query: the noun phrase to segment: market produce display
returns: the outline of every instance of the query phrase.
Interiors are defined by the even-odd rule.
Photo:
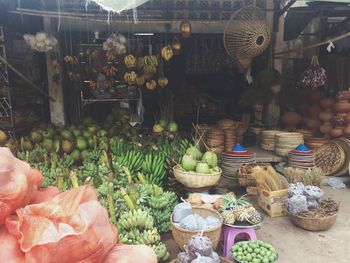
[[[183,169],[184,171],[197,173],[206,174],[216,173],[220,171],[220,169],[217,165],[217,156],[214,152],[208,151],[203,154],[196,146],[192,146],[186,150],[186,154],[182,156],[181,162],[181,166],[177,168],[179,169]]]
[[[282,190],[288,188],[288,187],[285,183],[279,176],[272,166],[267,166],[266,170],[258,166],[253,169],[253,174],[256,180],[257,186],[262,190],[271,191],[275,191]]]
[[[255,209],[253,205],[246,200],[242,198],[237,199],[233,193],[229,193],[222,196],[223,203],[219,206],[218,210],[219,210],[224,220],[224,223],[230,225],[255,225],[261,223],[262,218],[259,212]]]
[[[35,262],[62,263],[86,261],[91,263],[110,262],[124,262],[123,260],[129,258],[128,262],[139,262],[139,256],[143,255],[142,262],[153,263],[157,262],[156,256],[152,249],[145,246],[131,246],[118,244],[118,230],[110,223],[107,211],[98,201],[96,192],[90,185],[86,185],[62,192],[55,188],[40,189],[42,181],[42,176],[40,172],[32,169],[28,164],[15,158],[7,148],[0,148],[0,167],[2,182],[0,189],[1,210],[0,215],[0,246],[7,249],[0,249],[1,260],[5,262]],[[137,254],[131,259],[126,255],[131,253]]]
[[[324,174],[321,168],[315,167],[311,169],[307,169],[307,170],[303,169],[288,167],[286,168],[285,168],[283,173],[284,175],[287,179],[289,183],[295,183],[300,182],[304,184],[305,185],[309,185],[320,186],[323,178]]]
[[[234,258],[240,262],[245,263],[255,263],[259,262],[264,263],[272,263],[278,260],[278,253],[272,245],[259,240],[255,241],[251,241],[239,242],[232,247],[231,251]]]

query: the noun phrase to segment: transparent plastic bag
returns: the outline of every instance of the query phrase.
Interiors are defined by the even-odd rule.
[[[186,202],[185,202],[177,204],[174,208],[173,217],[173,222],[178,223],[184,219],[186,217],[192,214],[192,208],[191,204],[190,204]]]
[[[307,199],[305,196],[301,195],[293,195],[292,197],[288,198],[288,211],[293,214],[297,214],[301,212],[305,212],[308,211]]]

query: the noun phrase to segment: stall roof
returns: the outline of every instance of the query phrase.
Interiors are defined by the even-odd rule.
[[[292,40],[298,37],[303,31],[310,22],[316,17],[324,16],[326,17],[333,18],[338,17],[343,19],[343,21],[349,17],[350,17],[350,5],[349,0],[327,1],[321,1],[305,1],[307,6],[302,6],[294,7],[290,8],[286,15],[285,19],[284,40],[287,41]]]

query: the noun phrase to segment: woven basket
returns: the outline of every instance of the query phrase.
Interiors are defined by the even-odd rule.
[[[345,162],[346,155],[343,148],[334,141],[332,141],[320,147],[315,151],[316,157],[315,163],[317,167],[321,168],[326,176],[329,176],[335,174],[342,169],[343,166]]]
[[[221,168],[219,172],[210,174],[199,174],[201,173],[188,172],[179,170],[179,166],[177,164],[173,169],[175,178],[182,184],[190,188],[200,188],[213,186],[217,184],[220,178],[222,172]]]
[[[321,231],[329,229],[332,225],[336,222],[337,214],[334,214],[334,215],[321,218],[308,218],[302,217],[288,213],[288,216],[291,222],[297,226],[298,226],[303,229],[311,231]]]
[[[212,245],[214,250],[216,249],[220,238],[223,219],[219,212],[215,210],[206,208],[198,207],[192,207],[193,214],[197,214],[203,217],[213,216],[218,218],[220,220],[220,224],[216,227],[212,229],[203,231],[203,235],[207,237],[212,241]],[[181,228],[174,224],[172,220],[172,216],[171,214],[172,234],[174,239],[178,246],[179,246],[182,250],[186,244],[187,246],[188,241],[192,236],[196,235],[200,231],[192,231],[184,229]]]
[[[225,257],[220,257],[220,263],[231,263],[233,262],[229,260],[224,258]],[[173,259],[175,260],[170,261],[170,263],[177,263],[177,259]]]
[[[239,184],[241,186],[247,187],[250,186],[256,186],[256,182],[255,178],[251,176],[252,177],[238,178]]]

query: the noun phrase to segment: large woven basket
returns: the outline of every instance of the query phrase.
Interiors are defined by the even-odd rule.
[[[212,229],[203,231],[203,235],[207,237],[212,241],[214,251],[217,247],[220,238],[223,219],[219,212],[215,210],[206,208],[198,207],[193,207],[192,210],[194,214],[197,214],[203,217],[213,216],[219,218],[220,222],[220,224],[216,227]],[[185,245],[187,245],[189,239],[193,236],[199,233],[197,232],[199,231],[192,231],[180,228],[175,224],[174,224],[172,219],[174,215],[171,215],[172,233],[174,239],[178,246],[182,249],[183,249]]]
[[[303,229],[311,231],[321,231],[329,229],[332,225],[336,222],[337,214],[321,218],[307,218],[295,215],[288,213],[288,216],[291,222],[297,226],[298,226]]]
[[[192,188],[200,188],[213,186],[217,184],[220,178],[222,172],[221,168],[219,172],[210,174],[203,174],[191,172],[182,171],[180,170],[178,165],[176,165],[173,169],[174,175],[177,180],[181,183],[187,187]]]
[[[231,263],[233,262],[223,257],[220,257],[220,263]],[[177,259],[173,259],[175,260],[170,261],[170,263],[177,263]]]

